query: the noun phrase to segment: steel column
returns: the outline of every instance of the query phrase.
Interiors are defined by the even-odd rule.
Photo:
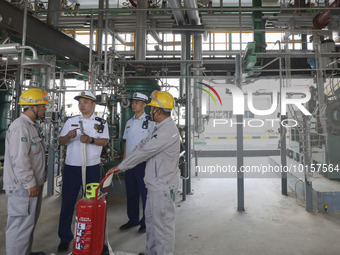
[[[313,195],[312,182],[311,177],[312,179],[312,173],[310,172],[311,156],[311,149],[310,128],[310,121],[307,116],[303,116],[304,134],[304,147],[303,145],[304,151],[304,158],[303,162],[305,173],[305,197],[306,211],[310,212],[313,211]]]
[[[138,0],[137,5],[137,16],[136,20],[137,24],[136,25],[137,29],[136,32],[136,40],[135,44],[136,50],[136,55],[135,59],[138,60],[145,60],[146,56],[146,42],[147,38],[146,35],[147,29],[146,31],[147,25],[147,11],[138,9],[147,9],[147,4],[148,2],[144,0]]]
[[[244,174],[241,170],[241,168],[244,164],[243,138],[243,125],[241,125],[243,122],[243,115],[236,115],[237,125],[237,171],[238,169],[237,176],[237,193],[238,203],[237,210],[240,211],[244,211]],[[236,86],[241,89],[241,76],[242,78],[241,69],[241,56],[240,54],[236,54],[235,72],[236,82]]]

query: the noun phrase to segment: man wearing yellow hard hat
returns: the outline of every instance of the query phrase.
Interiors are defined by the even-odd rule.
[[[171,112],[174,107],[174,101],[173,97],[169,92],[159,91],[154,91],[151,95],[152,101],[148,104],[151,108],[150,114],[152,119],[158,123],[152,133],[138,144],[132,152],[117,166],[108,171],[115,174],[132,168],[138,164],[146,160],[145,176],[144,180],[148,190],[145,213],[147,241],[145,254],[156,254],[169,255],[174,253],[175,231],[175,211],[174,196],[179,184],[179,173],[178,162],[180,150],[180,142],[179,133],[175,123],[171,117]]]
[[[46,179],[45,172],[45,145],[40,133],[36,127],[34,121],[40,119],[44,114],[46,110],[46,104],[51,104],[48,100],[47,93],[37,88],[32,88],[23,92],[19,99],[19,105],[24,106],[24,111],[19,118],[12,122],[7,131],[5,146],[4,177],[4,186],[8,199],[8,214],[6,234],[6,253],[16,255],[23,254],[40,255],[44,255],[44,252],[31,252],[33,237],[33,232],[40,213],[42,198],[43,185]]]

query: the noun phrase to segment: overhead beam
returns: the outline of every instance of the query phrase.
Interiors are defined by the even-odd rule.
[[[68,57],[72,61],[81,63],[85,66],[88,66],[89,58],[89,48],[78,42],[72,38],[37,19],[30,14],[27,14],[27,29],[26,34],[28,42],[38,45],[51,51],[59,55]],[[2,21],[0,23],[0,30],[5,30],[18,35],[22,36],[23,12],[24,11],[12,5],[4,0],[0,0],[0,13],[2,17]]]

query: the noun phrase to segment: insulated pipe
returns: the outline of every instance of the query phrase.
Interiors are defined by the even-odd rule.
[[[151,35],[155,40],[156,41],[158,42],[156,43],[163,43],[163,41],[160,37],[156,30],[151,30],[149,31]],[[156,28],[157,27],[156,24],[156,20],[152,19],[154,20],[151,20],[151,26],[152,28]]]
[[[193,25],[199,25],[201,24],[199,14],[197,10],[187,10],[187,12],[189,19],[189,23]],[[198,0],[184,0],[184,2],[185,8],[196,9],[198,8],[197,1]]]
[[[89,90],[93,92],[92,85],[94,82],[93,76],[92,59],[93,50],[94,40],[93,41],[94,29],[93,13],[91,10],[91,18],[90,27],[89,44],[89,79]]]
[[[102,47],[103,27],[104,19],[103,15],[103,11],[99,11],[98,14],[98,24],[97,41],[97,48],[98,58],[101,59],[102,55]],[[105,9],[104,8],[104,0],[99,0],[98,7],[101,10]]]
[[[136,54],[135,56],[136,60],[145,60],[146,58],[146,43],[147,37],[146,39],[147,30],[146,32],[147,24],[147,11],[141,10],[139,9],[147,9],[148,5],[147,7],[148,2],[144,0],[138,0],[137,5],[138,3],[137,10],[137,17],[136,21],[137,21],[136,41],[135,46],[136,44]]]
[[[204,130],[204,124],[202,114],[202,90],[196,87],[199,81],[200,82],[201,82],[201,78],[196,78],[194,77],[194,113],[193,111],[195,123],[194,127],[196,132],[199,134],[203,132]],[[202,60],[202,35],[196,33],[194,36],[194,60]],[[194,65],[195,69],[194,70],[194,76],[200,76],[202,75],[202,70],[199,69],[202,67],[201,63],[197,63],[195,64]]]
[[[114,34],[114,38],[116,39],[121,43],[126,46],[133,46],[128,44],[130,44],[130,43],[124,40],[119,34],[115,33]]]
[[[168,0],[169,3],[171,8],[172,8],[172,12],[177,24],[179,25],[183,25],[186,24],[185,20],[184,11],[180,9],[182,9],[182,7],[179,1],[180,0]]]
[[[108,41],[108,33],[109,35],[108,28],[108,12],[105,12],[105,44],[104,61],[104,74],[105,78],[108,74],[107,75],[108,57],[108,47],[107,49]],[[106,9],[109,9],[109,2],[110,1],[106,0]]]
[[[59,15],[60,5],[60,1],[52,0],[48,0],[48,5],[47,20],[47,24],[54,27],[54,28],[58,27],[59,23]]]
[[[19,50],[20,44],[18,43],[13,43],[9,44],[1,44],[0,47],[0,54],[14,54],[20,52],[20,48]]]
[[[181,76],[184,77],[180,79],[179,93],[179,97],[182,98],[183,98],[184,94],[184,89],[186,77],[186,66],[187,64],[183,62],[182,64],[181,62]],[[185,61],[186,60],[187,50],[191,51],[190,50],[190,47],[188,50],[186,47],[186,36],[185,34],[181,34],[181,50],[182,48],[181,55],[181,60]]]

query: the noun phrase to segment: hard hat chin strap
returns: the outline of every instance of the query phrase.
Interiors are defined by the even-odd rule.
[[[40,106],[42,105],[38,105],[37,108],[38,108],[36,113],[32,108],[32,106],[29,107],[30,110],[35,114],[36,118],[37,121],[39,118],[38,113],[40,109]]]

